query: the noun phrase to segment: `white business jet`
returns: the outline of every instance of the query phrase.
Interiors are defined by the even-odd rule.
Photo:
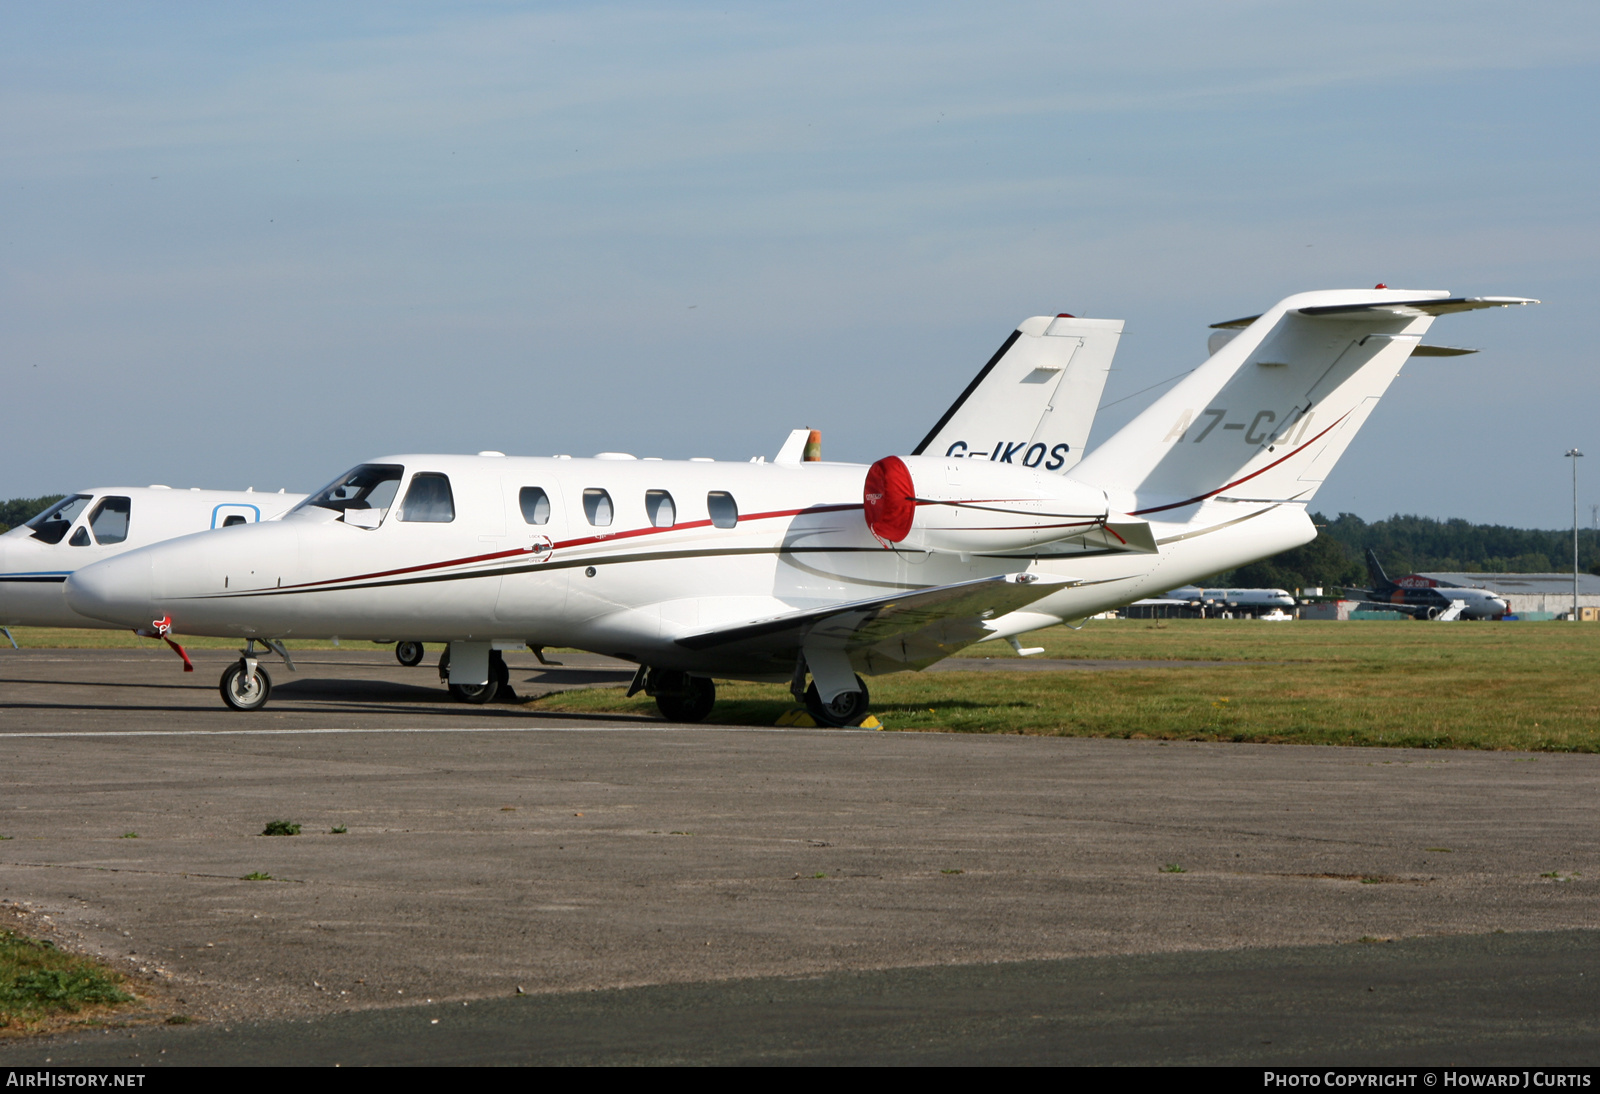
[[[67,577],[78,568],[140,547],[203,530],[226,528],[278,518],[306,496],[299,494],[170,489],[164,486],[99,488],[72,494],[0,537],[0,627],[20,626],[102,628],[120,625],[73,612],[63,594]]]
[[[1080,464],[1052,466],[1054,403],[1044,400],[1044,419],[1021,416],[981,438],[960,433],[961,407],[912,454],[864,466],[802,461],[792,443],[774,463],[643,461],[613,453],[583,460],[397,454],[355,467],[277,522],[171,541],[77,571],[66,588],[75,610],[129,626],[168,625],[176,633],[268,638],[343,636],[448,641],[450,688],[463,698],[480,701],[505,679],[495,643],[574,646],[638,663],[633,689],[653,695],[667,718],[696,722],[712,709],[715,678],[787,681],[821,722],[856,725],[868,711],[866,676],[925,667],[967,646],[1090,615],[1309,542],[1316,534],[1304,508],[1437,315],[1532,300],[1381,289],[1322,291],[1291,296],[1268,310]],[[252,642],[220,681],[224,700],[237,709],[260,708],[271,689]],[[1001,364],[1022,346],[1046,346],[1058,319],[1029,319]],[[1051,368],[1028,368],[1016,386],[1052,387]]]

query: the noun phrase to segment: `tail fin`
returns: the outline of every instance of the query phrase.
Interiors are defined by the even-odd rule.
[[[1369,579],[1373,583],[1372,592],[1377,593],[1386,592],[1395,588],[1394,583],[1388,578],[1373,549],[1369,548],[1366,553],[1366,557]]]
[[[1123,320],[1082,319],[1063,315],[1030,318],[1022,323],[911,454],[915,455],[960,456],[1063,472],[1075,465],[1082,457],[1122,330]]]
[[[1460,298],[1441,291],[1421,292],[1382,289],[1321,291],[1291,296],[1253,320],[1236,321],[1246,326],[1190,375],[1099,448],[1074,472],[1074,477],[1119,495],[1130,512],[1150,513],[1176,509],[1219,495],[1226,500],[1306,501],[1312,497],[1438,314],[1537,301],[1510,297]]]

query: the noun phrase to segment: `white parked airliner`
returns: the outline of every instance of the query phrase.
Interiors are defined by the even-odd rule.
[[[1292,296],[1266,311],[1083,462],[1071,467],[1050,433],[1055,397],[1033,398],[984,437],[960,435],[960,405],[915,452],[865,466],[800,461],[796,444],[774,463],[639,460],[613,453],[587,460],[403,454],[372,460],[341,476],[279,521],[165,542],[75,572],[66,595],[77,611],[125,625],[248,639],[339,637],[447,642],[451,690],[481,702],[505,679],[495,643],[571,646],[629,659],[640,666],[634,687],[654,696],[669,719],[701,720],[714,703],[713,677],[787,681],[822,722],[854,725],[868,710],[864,676],[925,667],[969,645],[1079,618],[1306,543],[1316,534],[1304,508],[1437,314],[1534,301],[1383,289],[1323,291]],[[220,682],[225,701],[242,710],[262,706],[272,685],[251,644]],[[1030,319],[996,361],[1021,360],[1062,320]],[[1061,369],[1037,366],[1017,377],[1012,391],[1064,385]]]

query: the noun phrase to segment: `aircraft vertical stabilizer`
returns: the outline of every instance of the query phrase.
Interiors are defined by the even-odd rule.
[[[1258,501],[1307,501],[1312,497],[1438,314],[1537,301],[1510,297],[1453,298],[1447,293],[1379,289],[1322,291],[1291,296],[1251,322],[1201,366],[1083,461],[1073,476],[1113,492],[1113,504],[1141,514],[1173,510],[1211,498]]]
[[[1084,319],[1064,315],[1033,317],[1023,322],[911,454],[915,455],[952,456],[1031,467],[1062,473],[1073,467],[1082,457],[1124,324],[1122,320]]]

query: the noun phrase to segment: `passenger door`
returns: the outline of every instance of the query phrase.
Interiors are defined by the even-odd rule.
[[[507,534],[503,550],[520,552],[504,559],[504,575],[494,613],[497,621],[528,624],[527,638],[537,641],[546,635],[545,629],[566,606],[570,571],[559,564],[560,543],[570,538],[568,517],[560,487],[553,477],[536,472],[503,476],[502,485]]]

